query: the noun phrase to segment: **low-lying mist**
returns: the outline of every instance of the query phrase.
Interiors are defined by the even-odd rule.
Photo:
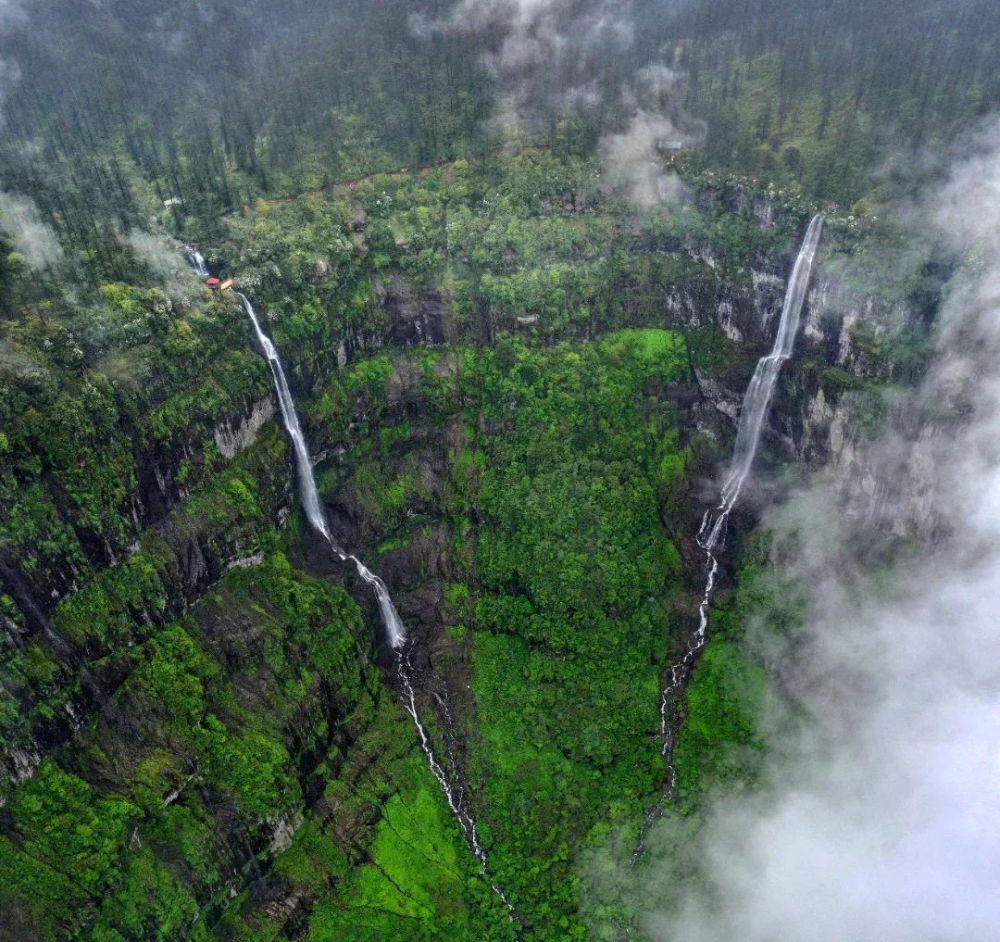
[[[10,239],[16,251],[22,254],[30,268],[41,269],[57,262],[62,256],[62,249],[54,231],[41,217],[35,202],[30,197],[0,191],[0,232]]]
[[[764,517],[763,525],[772,538],[772,561],[780,579],[807,597],[804,625],[791,639],[764,622],[748,626],[748,642],[782,690],[765,721],[770,747],[760,788],[716,799],[700,829],[668,813],[650,834],[648,858],[611,878],[596,866],[594,881],[625,880],[634,915],[630,936],[677,942],[952,942],[992,942],[1000,937],[1000,625],[996,599],[1000,598],[1000,133],[996,124],[978,137],[941,187],[923,202],[918,218],[936,237],[939,252],[960,260],[939,315],[932,365],[919,388],[903,395],[894,426],[860,450],[870,472],[894,475],[864,495],[857,466],[832,466]],[[901,533],[934,533],[934,539],[904,541],[892,558],[874,561],[865,551],[887,526]]]

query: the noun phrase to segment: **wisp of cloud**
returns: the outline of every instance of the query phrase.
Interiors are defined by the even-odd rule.
[[[660,64],[636,69],[632,55],[635,43],[635,26],[631,2],[617,3],[602,0],[459,0],[446,17],[434,20],[414,14],[410,22],[415,35],[427,37],[437,33],[465,33],[478,35],[484,44],[482,63],[497,84],[497,99],[491,124],[507,141],[518,141],[549,129],[557,118],[577,114],[602,126],[617,125],[622,129],[604,134],[598,147],[609,188],[626,196],[641,210],[678,201],[686,193],[676,174],[663,170],[660,153],[697,141],[702,129],[679,110],[673,101],[680,74]]]
[[[0,192],[0,229],[12,242],[16,250],[22,254],[29,266],[35,269],[42,269],[57,262],[62,256],[62,249],[53,229],[42,221],[36,204],[28,196]]]
[[[806,721],[795,726],[799,733],[777,746],[758,792],[716,802],[698,844],[699,876],[677,901],[664,908],[662,876],[654,867],[642,874],[644,909],[636,921],[650,939],[689,942],[995,942],[1000,936],[1000,631],[996,602],[1000,595],[1000,125],[981,135],[970,156],[954,167],[947,183],[924,207],[924,224],[936,227],[942,249],[962,259],[939,315],[934,364],[910,404],[904,432],[890,432],[870,449],[876,467],[894,467],[901,476],[887,492],[897,496],[876,514],[845,520],[838,510],[857,483],[857,471],[829,471],[767,519],[777,544],[795,539],[795,561],[781,563],[786,575],[808,589],[809,603],[804,636],[780,667]],[[936,520],[934,544],[909,545],[873,579],[855,557],[873,520],[885,525],[894,516]],[[830,532],[816,522],[840,517],[838,532]]]

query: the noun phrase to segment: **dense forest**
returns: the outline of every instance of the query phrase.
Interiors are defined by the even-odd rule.
[[[469,2],[468,24],[447,26],[447,3],[427,3],[418,14],[442,29],[416,29],[410,3],[261,3],[247,5],[135,3],[24,5],[21,15],[8,14],[0,44],[5,63],[3,174],[6,188],[33,197],[67,244],[104,255],[114,228],[140,226],[163,200],[181,199],[167,225],[240,207],[258,195],[287,195],[376,172],[490,152],[504,141],[496,125],[487,120],[512,79],[494,52],[511,28],[503,9],[480,25]],[[930,4],[917,0],[894,3],[889,17],[881,3],[648,2],[617,14],[635,41],[603,42],[601,24],[570,75],[535,76],[516,93],[535,118],[529,136],[584,156],[600,135],[628,120],[626,88],[643,69],[657,64],[673,70],[670,88],[652,94],[705,136],[697,158],[704,165],[800,186],[808,196],[834,199],[846,207],[883,186],[893,163],[924,147],[940,147],[995,107],[1000,90],[995,68],[998,13],[993,3]],[[518,27],[544,50],[547,31],[562,25],[572,37],[602,3],[552,3],[551,18]],[[599,89],[599,101],[563,102],[552,85],[563,81]]]
[[[504,0],[383,0],[16,1],[0,6],[0,934],[14,940],[639,940],[832,940],[823,917],[797,924],[787,913],[814,903],[806,884],[787,911],[753,883],[772,858],[737,869],[754,831],[724,842],[726,802],[749,801],[751,821],[773,821],[801,743],[855,741],[833,722],[887,692],[861,668],[826,672],[828,608],[857,627],[859,599],[897,599],[899,573],[953,530],[935,517],[930,457],[907,464],[906,449],[973,433],[978,412],[960,378],[982,374],[992,345],[953,313],[988,281],[998,206],[954,168],[971,153],[990,166],[1000,92],[1000,6],[986,0]],[[702,538],[739,435],[742,402],[785,319],[806,223],[818,214],[824,226],[815,267],[805,272],[794,349],[766,405],[751,477],[714,555]],[[1000,927],[986,907],[953,925],[886,936],[867,901],[841,939],[987,942]],[[293,429],[246,311],[251,301],[284,366],[309,460],[297,466]],[[387,643],[384,609],[348,553],[379,574],[407,629],[401,652]],[[304,475],[314,476],[330,541],[302,508]],[[941,379],[942,342],[984,360]],[[816,767],[841,773],[840,752],[815,746]],[[973,676],[942,657],[942,677]],[[895,676],[873,652],[871,676]],[[855,579],[832,588],[827,569]]]

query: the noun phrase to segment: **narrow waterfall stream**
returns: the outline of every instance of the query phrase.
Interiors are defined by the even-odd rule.
[[[681,692],[686,673],[690,670],[707,641],[711,603],[719,570],[717,553],[723,544],[729,517],[737,502],[751,470],[782,364],[791,356],[822,231],[823,217],[818,213],[810,221],[788,282],[776,336],[771,352],[759,360],[743,399],[730,469],[722,485],[718,507],[704,513],[696,538],[697,544],[705,555],[706,582],[699,606],[699,624],[683,655],[670,669],[668,682],[662,691],[660,704],[662,753],[667,763],[669,778],[666,792],[648,813],[641,827],[631,861],[635,864],[645,851],[645,836],[652,822],[663,812],[663,802],[676,796],[677,774],[672,758],[674,743],[670,721],[672,708]],[[625,937],[631,937],[628,928],[623,926]]]
[[[791,356],[822,231],[823,217],[818,213],[809,224],[788,282],[776,336],[771,352],[759,360],[743,400],[730,469],[722,487],[718,506],[704,514],[696,540],[705,555],[706,583],[699,609],[699,624],[682,658],[671,667],[669,681],[661,696],[661,732],[663,739],[662,753],[667,761],[670,775],[669,796],[676,791],[676,770],[672,761],[673,741],[669,720],[670,708],[680,690],[685,675],[706,643],[712,598],[719,569],[717,551],[723,544],[729,517],[739,498],[751,470],[782,365]]]
[[[361,578],[374,589],[390,646],[397,651],[407,642],[405,629],[383,581],[366,567],[358,557],[345,551],[337,544],[329,530],[316,486],[308,450],[280,358],[274,345],[261,327],[254,308],[245,295],[237,292],[245,311],[252,322],[256,337],[265,355],[271,369],[284,425],[293,445],[300,497],[307,518],[312,527],[324,537],[337,557],[343,562],[352,562]]]
[[[204,278],[209,276],[209,272],[206,265],[204,257],[197,249],[189,245],[185,247],[185,251],[198,276]]]
[[[283,422],[293,445],[300,498],[309,523],[326,541],[335,555],[343,562],[353,563],[359,576],[374,590],[388,642],[395,655],[396,671],[404,693],[403,705],[413,720],[422,750],[451,810],[493,890],[505,905],[511,918],[516,920],[516,913],[501,887],[489,877],[487,855],[478,840],[475,822],[435,755],[417,708],[415,692],[411,679],[412,669],[405,627],[383,580],[369,569],[356,555],[348,553],[340,547],[331,534],[318,493],[307,445],[277,349],[262,328],[252,304],[244,294],[236,292],[253,326],[256,338],[271,368]],[[193,249],[192,261],[202,258]]]

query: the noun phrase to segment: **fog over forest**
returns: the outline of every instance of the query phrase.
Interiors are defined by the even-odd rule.
[[[1000,572],[1000,6],[991,0],[381,0],[0,0],[0,938],[27,942],[177,940],[243,942],[573,942],[995,942],[1000,929],[1000,636],[994,611]]]

